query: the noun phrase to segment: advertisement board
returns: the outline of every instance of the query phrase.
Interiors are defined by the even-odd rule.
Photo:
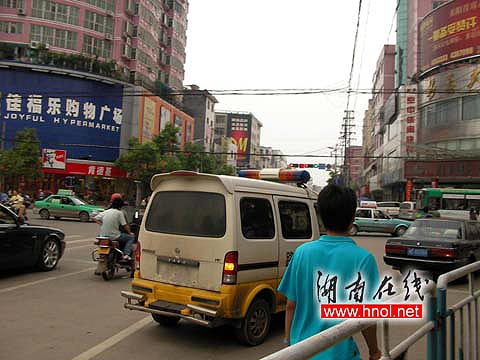
[[[456,0],[439,7],[424,18],[420,23],[419,37],[420,43],[420,71],[425,72],[437,66],[471,57],[480,55],[480,1],[464,0]]]
[[[69,175],[92,176],[104,177],[117,178],[123,178],[127,177],[127,172],[116,167],[115,166],[99,164],[77,163],[67,161],[65,170],[55,169],[43,169],[43,173],[56,174]]]
[[[123,98],[123,86],[102,83],[102,82],[40,72],[0,69],[0,91],[2,95],[0,101],[0,128],[5,130],[6,145],[9,146],[19,130],[30,128],[35,129],[42,148],[54,148],[58,150],[67,150],[70,158],[85,158],[94,160],[113,161],[118,158],[123,114],[122,102]]]
[[[46,149],[42,149],[42,167],[52,169],[60,169],[65,170],[66,166],[66,150]]]
[[[167,124],[171,123],[170,116],[171,118],[171,114],[170,110],[169,110],[163,106],[161,108],[160,131],[164,131],[163,130]]]
[[[155,130],[156,108],[156,103],[147,97],[143,97],[144,100],[142,132],[142,143],[147,142],[152,140],[154,135]]]
[[[251,122],[251,118],[249,115],[241,116],[241,114],[229,114],[228,125],[228,136],[237,147],[237,166],[248,166],[250,160]]]

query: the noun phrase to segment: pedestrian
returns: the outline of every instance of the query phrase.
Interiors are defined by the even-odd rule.
[[[477,213],[476,212],[474,208],[472,206],[469,213],[470,220],[475,221],[479,220],[478,219]]]
[[[25,210],[24,199],[18,192],[15,188],[12,192],[12,197],[11,195],[10,201],[12,204],[12,206],[15,210],[20,218],[24,217]]]
[[[37,199],[39,200],[43,200],[45,198],[45,194],[42,189],[39,189],[37,195]]]
[[[378,271],[375,259],[371,253],[357,245],[348,235],[354,221],[356,209],[356,196],[353,190],[335,185],[328,185],[320,192],[317,203],[320,217],[327,231],[327,235],[315,241],[305,243],[296,249],[289,263],[278,289],[287,299],[285,322],[285,334],[284,343],[288,345],[294,344],[329,328],[336,323],[320,317],[320,303],[330,302],[330,295],[327,300],[320,297],[324,292],[319,290],[321,285],[329,279],[335,278],[335,288],[342,291],[359,273],[365,282],[365,301],[371,301],[378,285]],[[353,339],[349,338],[311,358],[316,360],[337,359],[360,359],[360,353]],[[369,349],[370,359],[374,360],[379,359],[381,355],[377,345],[376,330],[376,324],[362,331]],[[339,302],[348,302],[346,297],[338,296]]]

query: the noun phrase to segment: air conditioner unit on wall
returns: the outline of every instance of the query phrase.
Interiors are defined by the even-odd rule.
[[[31,41],[30,44],[30,48],[33,49],[38,49],[38,48],[40,44],[38,41]]]
[[[124,45],[122,51],[122,57],[124,57],[130,59],[131,55],[131,49],[128,45]]]
[[[113,34],[109,33],[106,33],[105,35],[105,39],[111,41],[113,40]]]
[[[24,8],[17,8],[17,14],[20,15],[26,15],[26,12]]]

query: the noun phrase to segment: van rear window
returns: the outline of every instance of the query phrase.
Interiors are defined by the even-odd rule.
[[[178,191],[158,192],[153,199],[148,212],[146,223],[146,230],[153,232],[181,235],[204,237],[212,237],[219,238],[224,236],[226,231],[226,208],[224,196],[218,193]]]

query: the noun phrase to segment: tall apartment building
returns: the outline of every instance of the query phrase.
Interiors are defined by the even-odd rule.
[[[0,43],[5,54],[5,46],[14,52],[8,55],[17,61],[39,63],[39,58],[36,53],[39,49],[46,50],[50,53],[61,53],[73,55],[61,62],[72,62],[74,67],[80,65],[84,58],[74,58],[75,54],[95,58],[102,62],[110,64],[113,59],[115,75],[138,85],[153,87],[159,81],[171,88],[182,89],[184,74],[188,0],[86,0],[80,1],[54,0],[1,0],[0,5]],[[49,57],[50,64],[64,66],[66,64],[56,64],[58,59]]]
[[[362,155],[362,146],[351,146],[346,149],[346,164],[348,168],[348,172],[349,182],[352,186],[353,184],[359,185],[361,178],[363,166]]]

